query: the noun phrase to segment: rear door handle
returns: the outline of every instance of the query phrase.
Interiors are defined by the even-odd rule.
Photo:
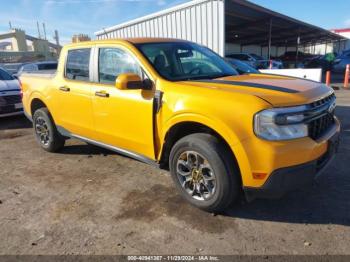
[[[69,92],[70,90],[70,88],[66,86],[63,86],[58,89],[64,92]]]
[[[109,93],[108,93],[104,91],[97,91],[96,93],[95,91],[95,96],[108,98],[109,97]]]

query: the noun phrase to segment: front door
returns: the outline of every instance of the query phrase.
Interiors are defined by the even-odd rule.
[[[143,76],[144,74],[136,59],[126,50],[122,48],[99,47],[96,51],[98,59],[97,83],[93,86],[93,107],[95,128],[101,142],[115,147],[145,156],[155,160],[153,137],[153,104],[154,90],[120,90],[115,87],[115,81],[118,76],[123,73],[134,73]]]

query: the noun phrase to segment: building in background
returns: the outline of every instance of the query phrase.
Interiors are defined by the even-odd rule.
[[[88,35],[84,34],[80,34],[76,35],[73,35],[72,39],[72,43],[75,43],[87,41],[91,41],[91,39]]]
[[[331,30],[332,32],[340,35],[348,39],[345,42],[345,49],[350,49],[350,28],[343,28],[341,29],[333,29]]]
[[[52,43],[45,39],[40,38],[29,35],[26,34],[24,30],[18,29],[11,29],[10,32],[0,34],[0,63],[17,62],[24,62],[40,60],[52,60],[57,58],[61,49],[60,45],[56,43]]]
[[[95,33],[98,39],[137,37],[162,37],[188,40],[208,47],[222,55],[238,52],[255,53],[266,58],[277,57],[288,51],[301,51],[313,53],[318,53],[316,46],[320,45],[328,47],[318,51],[322,53],[344,49],[343,42],[347,39],[340,35],[271,10],[244,0],[195,0],[150,15],[104,29]]]

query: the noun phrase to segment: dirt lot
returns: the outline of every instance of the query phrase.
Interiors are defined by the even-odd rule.
[[[0,120],[0,254],[350,254],[350,91],[337,91],[338,103],[337,113],[343,124],[341,147],[336,159],[328,169],[312,188],[291,194],[281,200],[259,200],[249,204],[239,203],[225,214],[216,216],[202,212],[186,204],[176,192],[167,173],[137,161],[72,140],[68,142],[68,146],[60,154],[50,154],[43,151],[37,146],[33,137],[30,123],[23,117]]]

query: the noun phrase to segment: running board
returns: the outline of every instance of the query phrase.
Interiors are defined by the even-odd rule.
[[[159,164],[155,161],[147,157],[127,150],[110,145],[106,144],[87,138],[78,135],[72,134],[70,132],[63,128],[57,125],[57,129],[60,134],[64,136],[74,138],[94,145],[100,147],[107,149],[120,154],[134,159],[147,164],[154,166],[159,167]]]

